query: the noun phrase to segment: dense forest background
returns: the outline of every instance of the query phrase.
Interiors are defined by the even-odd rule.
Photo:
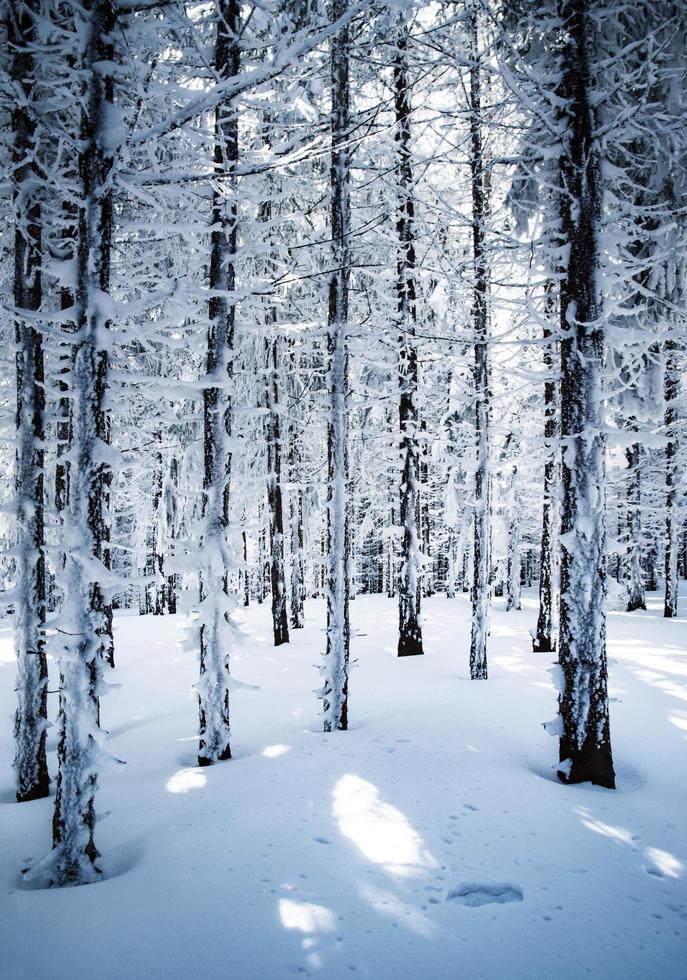
[[[687,577],[684,475],[685,460],[686,12],[683,0],[626,4],[617,0],[465,0],[437,3],[287,0],[243,5],[236,0],[4,0],[0,41],[0,285],[1,535],[5,617],[15,625],[18,668],[15,767],[19,802],[51,792],[46,756],[48,657],[59,665],[58,761],[52,852],[32,872],[60,885],[93,881],[99,874],[94,829],[98,776],[105,753],[99,701],[118,657],[111,624],[116,610],[191,617],[190,643],[200,654],[198,765],[230,759],[231,654],[236,641],[233,609],[269,603],[275,646],[293,639],[310,598],[325,598],[328,619],[321,645],[323,731],[345,730],[356,711],[353,673],[349,713],[350,605],[359,595],[382,594],[399,603],[398,656],[426,654],[421,603],[436,593],[470,596],[470,677],[487,680],[491,599],[518,611],[523,587],[538,590],[533,650],[557,656],[559,778],[614,787],[606,655],[606,607],[636,612],[660,589],[666,619],[677,617],[678,579]]]

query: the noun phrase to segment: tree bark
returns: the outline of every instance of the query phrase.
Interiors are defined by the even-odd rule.
[[[559,705],[562,727],[559,750],[561,781],[572,783],[587,781],[610,788],[615,786],[610,737],[606,650],[605,596],[605,447],[600,395],[604,350],[601,299],[599,289],[599,227],[602,210],[602,192],[599,150],[594,131],[596,112],[590,100],[590,66],[591,26],[588,0],[559,0],[563,46],[561,53],[561,95],[565,102],[561,121],[566,129],[560,176],[559,204],[562,235],[570,250],[561,285],[561,390],[562,472],[560,649],[561,686]]]
[[[680,530],[677,477],[678,439],[677,431],[678,417],[677,399],[679,394],[680,378],[677,361],[677,346],[675,340],[667,340],[665,347],[665,413],[664,420],[667,440],[665,450],[665,500],[666,504],[665,525],[665,581],[664,618],[675,618],[678,613],[678,536]]]
[[[420,464],[418,440],[418,367],[415,334],[417,317],[415,276],[414,201],[410,122],[411,105],[407,61],[408,29],[402,16],[396,42],[393,68],[395,109],[396,177],[398,196],[396,227],[398,241],[397,252],[397,307],[399,331],[398,343],[399,419],[402,466],[400,497],[400,515],[402,534],[399,581],[399,626],[398,657],[423,654],[421,619],[422,567],[419,542],[420,508]]]
[[[533,642],[533,651],[538,652],[556,652],[556,626],[558,598],[556,582],[558,552],[557,543],[558,497],[560,467],[558,382],[555,376],[559,371],[557,346],[550,328],[544,327],[544,363],[547,379],[544,384],[544,433],[546,457],[544,466],[543,485],[544,495],[542,515],[542,529],[540,557],[539,604],[536,632]]]
[[[204,388],[203,411],[204,426],[203,533],[201,541],[199,625],[200,629],[199,730],[198,765],[207,766],[230,758],[230,684],[229,661],[232,633],[230,618],[228,532],[230,506],[232,405],[228,385],[233,373],[233,359],[236,275],[234,262],[238,238],[238,215],[236,181],[233,172],[238,159],[238,118],[235,106],[221,103],[216,110],[214,126],[214,166],[216,176],[224,178],[222,188],[215,186],[212,198],[209,321],[207,356],[207,379],[218,384]],[[218,78],[223,80],[237,76],[240,69],[240,49],[239,44],[240,10],[238,0],[217,0],[217,26],[214,67]]]
[[[266,399],[267,407],[266,424],[267,476],[267,496],[270,542],[270,574],[272,618],[274,646],[289,642],[287,601],[284,550],[285,541],[282,490],[282,460],[281,425],[278,410],[278,345],[276,336],[265,340],[266,378]]]
[[[37,4],[28,2],[9,9],[8,42],[11,53],[11,78],[24,97],[16,103],[12,113],[13,146],[14,268],[13,297],[15,309],[16,369],[16,430],[17,588],[15,604],[15,641],[17,660],[17,708],[15,716],[15,754],[16,796],[18,803],[48,796],[50,783],[46,759],[47,701],[48,672],[44,631],[46,616],[46,569],[44,505],[45,379],[42,335],[37,316],[42,304],[42,215],[38,189],[36,123],[31,106],[37,105],[34,91],[36,66],[31,52],[36,39]]]
[[[470,70],[470,154],[472,209],[473,264],[474,274],[472,317],[474,336],[474,353],[473,376],[475,404],[474,410],[476,459],[473,552],[473,574],[471,591],[472,613],[470,655],[471,679],[487,679],[487,640],[489,625],[491,544],[489,451],[490,439],[490,409],[488,295],[489,287],[485,232],[488,202],[482,138],[481,77],[477,15],[473,13],[470,26],[473,65]]]
[[[627,612],[646,609],[644,573],[642,566],[642,539],[641,496],[642,477],[641,468],[643,456],[643,448],[638,442],[626,449],[626,457],[628,465],[627,532],[628,537],[627,574],[628,593]]]
[[[349,610],[349,575],[348,430],[348,363],[347,336],[350,261],[349,229],[350,225],[349,152],[346,144],[349,128],[349,31],[347,25],[340,28],[333,38],[331,47],[332,139],[330,175],[331,191],[331,235],[333,246],[333,272],[330,279],[327,340],[329,393],[327,511],[327,629],[326,652],[322,669],[324,678],[323,695],[324,731],[346,730],[348,726],[348,672],[350,637]],[[347,0],[332,0],[332,21],[338,20],[346,12]]]
[[[103,297],[109,295],[112,230],[112,153],[108,128],[111,118],[113,49],[111,40],[116,20],[114,8],[108,0],[93,0],[74,15],[83,21],[84,49],[79,55],[84,77],[79,158],[79,198],[77,214],[77,267],[71,364],[69,383],[72,411],[69,492],[63,525],[65,541],[70,542],[64,558],[65,598],[60,631],[60,706],[58,718],[58,775],[53,827],[52,877],[56,884],[78,884],[95,880],[99,873],[94,836],[98,765],[99,697],[105,660],[113,662],[112,606],[103,583],[109,576],[109,490],[112,472],[102,457],[101,445],[108,442],[109,424],[105,402],[109,358],[103,343],[108,324]]]

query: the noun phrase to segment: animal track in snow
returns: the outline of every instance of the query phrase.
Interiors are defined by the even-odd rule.
[[[447,899],[457,901],[464,905],[472,908],[494,903],[499,904],[524,901],[524,894],[521,888],[515,885],[507,883],[464,883],[450,890],[447,895]]]

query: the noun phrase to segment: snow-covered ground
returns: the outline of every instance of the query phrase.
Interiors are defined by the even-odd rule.
[[[529,595],[520,614],[494,607],[488,682],[468,680],[468,603],[439,596],[425,602],[425,657],[399,660],[395,657],[396,604],[382,597],[359,597],[352,604],[356,668],[350,681],[351,732],[321,735],[316,697],[324,611],[321,602],[308,602],[306,629],[294,632],[290,646],[272,648],[267,605],[241,613],[246,639],[233,658],[233,674],[259,690],[241,689],[234,694],[232,761],[204,770],[196,768],[195,654],[183,651],[184,619],[120,616],[116,621],[118,687],[103,703],[103,723],[110,731],[109,750],[126,763],[102,774],[97,839],[107,877],[98,885],[60,890],[28,890],[19,870],[49,849],[52,800],[16,805],[10,766],[14,671],[11,637],[6,629],[0,635],[0,973],[4,980],[147,980],[206,977],[233,980],[274,980],[289,976],[425,980],[452,978],[574,978],[686,980],[687,969],[687,618],[664,622],[657,597],[647,613],[609,614],[613,738],[618,791],[560,785],[554,777],[557,743],[540,726],[557,712],[548,670],[552,656],[532,654],[528,631],[535,623],[535,597]]]

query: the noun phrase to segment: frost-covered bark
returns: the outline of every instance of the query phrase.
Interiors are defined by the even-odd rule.
[[[229,507],[231,470],[231,399],[228,387],[233,371],[235,307],[232,295],[236,287],[235,258],[238,238],[237,225],[238,217],[236,179],[231,176],[238,159],[238,121],[236,107],[223,103],[216,108],[214,130],[214,171],[224,179],[213,190],[211,225],[210,290],[206,374],[203,403],[203,430],[204,452],[202,534],[200,541],[200,592],[199,615],[200,676],[197,687],[199,699],[199,737],[198,764],[205,766],[230,758],[230,677],[229,664],[233,627],[229,616],[233,607],[228,591],[228,571],[232,564],[228,548]],[[239,30],[240,8],[237,0],[217,0],[217,27],[214,68],[219,79],[227,80],[238,75],[240,68]]]
[[[418,439],[418,367],[415,334],[417,314],[416,308],[413,175],[412,169],[410,121],[411,105],[407,64],[408,29],[403,19],[399,26],[394,57],[394,76],[396,163],[398,202],[396,213],[397,249],[397,303],[399,334],[399,419],[402,463],[400,500],[401,540],[399,587],[399,626],[398,657],[423,654],[421,619],[421,584],[422,563],[418,538],[420,518],[420,465]]]
[[[664,618],[675,618],[678,613],[678,534],[680,529],[677,476],[678,442],[677,425],[678,421],[677,400],[680,385],[677,361],[677,344],[672,338],[665,343],[665,428],[666,432],[665,463],[665,562],[664,567],[665,581]]]
[[[646,608],[644,571],[642,565],[642,521],[641,517],[642,501],[642,472],[643,448],[638,442],[626,449],[626,456],[628,467],[627,525],[628,548],[626,578],[628,590],[627,611],[633,611]]]
[[[521,610],[521,515],[520,508],[521,502],[517,487],[518,475],[518,467],[516,462],[511,468],[510,481],[508,492],[508,535],[507,558],[506,587],[506,611]]]
[[[567,782],[591,781],[610,788],[616,785],[611,752],[607,683],[605,603],[605,447],[600,390],[604,353],[601,299],[599,285],[599,227],[602,209],[602,191],[599,149],[595,136],[596,114],[591,98],[590,61],[593,29],[587,0],[563,0],[559,5],[562,38],[560,95],[564,102],[560,120],[564,135],[559,199],[561,233],[570,250],[561,285],[561,430],[563,450],[562,469],[560,647],[561,686],[559,704],[562,725],[559,778]]]
[[[96,0],[75,14],[84,45],[80,53],[83,81],[77,222],[77,262],[74,315],[76,330],[72,338],[72,362],[68,380],[72,414],[68,500],[63,520],[64,552],[64,604],[59,624],[60,705],[58,719],[58,775],[53,827],[53,852],[35,871],[45,868],[54,884],[78,884],[95,880],[99,872],[94,837],[97,780],[104,734],[99,726],[99,697],[102,691],[104,663],[113,655],[111,619],[107,500],[110,480],[107,450],[108,423],[105,404],[108,364],[105,342],[107,329],[112,225],[111,173],[112,169],[111,116],[113,54],[111,39],[116,17],[112,3]]]
[[[322,667],[324,731],[346,730],[348,726],[348,671],[350,638],[349,605],[348,406],[348,364],[347,335],[350,258],[349,234],[350,230],[349,151],[346,143],[349,127],[349,31],[347,25],[338,30],[331,43],[332,143],[330,172],[332,260],[333,271],[330,278],[327,340],[328,364],[329,412],[327,431],[328,456],[327,505],[327,619],[326,650]],[[335,22],[347,10],[347,0],[332,0],[332,18]]]
[[[46,610],[46,571],[44,503],[45,377],[42,334],[36,316],[42,304],[42,213],[38,195],[39,179],[36,166],[35,71],[32,48],[36,40],[37,2],[27,2],[10,9],[7,25],[13,83],[21,93],[12,113],[13,144],[14,266],[13,298],[15,310],[16,368],[16,508],[17,530],[16,565],[18,580],[14,597],[18,703],[15,718],[15,752],[16,796],[18,803],[47,796],[50,788],[46,757],[47,699],[48,674],[44,633]]]
[[[157,451],[154,454],[154,462],[152,476],[152,505],[151,510],[153,517],[147,533],[147,552],[144,573],[147,580],[140,605],[140,614],[163,615],[165,600],[165,585],[163,563],[163,550],[164,516],[161,509],[163,502],[163,461],[161,452]],[[161,433],[159,429],[155,432],[153,442],[161,443]]]
[[[491,529],[490,524],[489,423],[490,403],[488,333],[488,297],[489,283],[485,236],[485,226],[488,204],[482,133],[481,82],[477,15],[473,13],[470,23],[471,43],[473,64],[470,70],[470,164],[471,173],[473,270],[474,278],[472,316],[474,343],[473,385],[476,464],[474,482],[475,493],[473,535],[473,573],[471,589],[472,613],[470,655],[471,679],[487,679],[487,639],[489,627]]]
[[[542,530],[540,552],[539,604],[536,633],[533,639],[533,651],[538,652],[554,652],[556,648],[556,628],[558,591],[556,582],[558,557],[557,536],[560,462],[558,384],[558,350],[550,328],[544,327],[544,365],[547,377],[544,386],[544,433],[546,458],[544,463],[543,486]]]
[[[276,337],[265,340],[266,378],[266,402],[267,412],[265,424],[266,432],[267,466],[267,496],[270,542],[270,578],[273,633],[275,646],[289,642],[285,557],[284,513],[282,493],[282,459],[281,426],[278,401],[278,345]]]
[[[303,491],[299,481],[296,425],[292,424],[289,428],[288,461],[290,488],[288,497],[289,501],[289,517],[290,539],[289,555],[290,567],[289,581],[290,599],[290,624],[293,629],[304,628],[305,579],[304,574],[305,553]]]

